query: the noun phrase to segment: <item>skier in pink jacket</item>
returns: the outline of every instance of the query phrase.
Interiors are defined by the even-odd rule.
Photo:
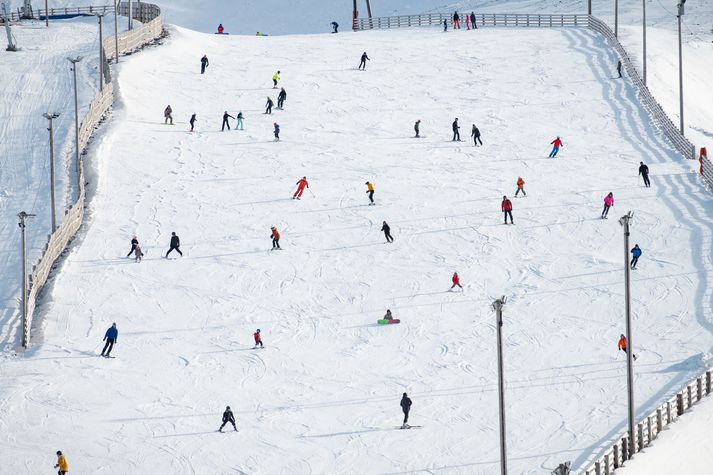
[[[606,219],[610,208],[614,205],[614,199],[613,194],[614,193],[610,192],[605,196],[604,201],[604,207],[601,216],[602,219]]]

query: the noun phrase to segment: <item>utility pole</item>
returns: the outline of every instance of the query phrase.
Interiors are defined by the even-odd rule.
[[[74,100],[75,130],[75,162],[78,184],[78,192],[81,187],[80,166],[80,160],[79,133],[78,106],[77,65],[82,59],[81,55],[75,58],[66,58],[72,63],[71,69],[73,72]]]
[[[645,87],[647,84],[647,55],[646,32],[646,0],[642,0],[643,12],[643,80]]]
[[[680,133],[684,136],[684,112],[683,89],[683,81],[682,58],[682,34],[681,30],[682,24],[682,17],[684,14],[684,5],[687,0],[680,0],[680,3],[677,5],[678,9],[678,13],[677,17],[678,21],[678,36],[679,58],[679,91],[680,113]]]
[[[368,14],[368,18],[371,19],[372,17],[372,13],[371,9],[370,0],[366,0],[367,10]]]
[[[49,120],[49,125],[48,129],[50,137],[50,174],[51,202],[51,234],[57,229],[56,220],[55,186],[55,168],[54,151],[53,128],[53,120],[61,115],[55,112],[56,113],[44,113],[42,116]]]
[[[98,17],[99,27],[99,78],[100,92],[103,92],[104,82],[104,63],[103,40],[103,21],[102,21],[104,14],[97,13],[96,16]]]
[[[506,302],[506,298],[504,296],[493,303],[493,307],[496,313],[497,350],[498,364],[498,381],[499,403],[499,420],[500,442],[501,475],[507,475],[506,433],[504,394],[503,358],[502,351],[502,327],[503,323],[502,316],[502,308]]]
[[[115,63],[119,63],[119,51],[118,28],[118,12],[119,0],[114,0],[114,10],[115,42]]]
[[[128,30],[132,30],[132,5],[131,0],[128,0]]]
[[[23,211],[21,211],[18,215],[20,222],[18,223],[21,230],[21,243],[22,265],[22,345],[23,349],[28,347],[28,337],[29,329],[27,328],[28,324],[27,306],[28,292],[27,264],[26,249],[25,222],[26,218],[36,216],[33,214],[29,214]]]
[[[631,321],[631,308],[630,275],[629,252],[630,221],[634,214],[630,211],[618,221],[624,230],[625,282],[625,305],[626,327],[627,349],[626,353],[627,357],[627,382],[628,392],[629,442],[628,459],[632,458],[636,452],[635,412],[634,401],[633,368],[633,348]]]
[[[6,51],[14,52],[18,50],[14,42],[11,30],[9,16],[6,7],[5,3],[0,4],[2,10],[3,18],[7,19],[5,20],[5,27],[8,41],[8,45]]]
[[[49,27],[49,13],[48,4],[48,0],[45,0],[45,13],[46,27]]]
[[[615,27],[614,31],[615,37],[619,38],[618,37],[618,13],[619,11],[618,2],[619,4],[618,0],[615,0]]]
[[[592,0],[588,0],[588,15],[592,15]]]

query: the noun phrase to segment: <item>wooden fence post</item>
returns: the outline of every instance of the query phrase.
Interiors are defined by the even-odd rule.
[[[689,384],[686,388],[687,396],[688,407],[690,408],[693,404],[692,397],[692,390],[690,385]]]
[[[707,371],[706,372],[706,394],[710,394],[711,392],[711,371],[709,370]]]
[[[657,434],[661,432],[663,427],[662,418],[662,411],[659,407],[656,411],[657,430]]]
[[[613,466],[614,469],[619,468],[620,454],[619,442],[618,442],[614,445],[613,449],[613,453],[614,457]]]
[[[637,426],[638,438],[637,436],[638,442],[634,448],[636,454],[644,448],[644,438],[643,423],[639,423]]]
[[[648,443],[647,445],[651,444],[652,438],[653,440],[652,427],[652,423],[651,416],[647,416],[647,431]]]
[[[701,376],[699,376],[696,381],[697,385],[696,390],[697,388],[697,400],[699,401],[702,399],[703,395],[703,380]]]
[[[677,415],[680,416],[684,413],[684,403],[683,394],[678,392],[677,397]]]

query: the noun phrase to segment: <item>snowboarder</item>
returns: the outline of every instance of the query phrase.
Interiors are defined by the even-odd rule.
[[[387,309],[386,313],[383,318],[383,320],[387,320],[391,321],[394,320],[392,313],[390,309]]]
[[[619,339],[618,346],[619,351],[623,351],[622,350],[626,353],[627,353],[627,339],[625,335],[621,334]],[[632,358],[636,361],[636,355],[632,354]]]
[[[362,53],[360,63],[358,69],[362,69],[365,70],[366,66],[366,61],[369,60],[370,62],[370,59],[365,51]]]
[[[128,253],[126,257],[130,257],[132,253],[134,253],[136,247],[139,243],[137,236],[134,235],[132,239],[131,240],[131,249],[129,253]]]
[[[410,427],[407,425],[409,414],[412,403],[411,399],[407,395],[404,391],[400,404],[404,415],[403,425],[402,423],[402,429]]]
[[[392,243],[394,239],[391,235],[390,230],[390,226],[385,222],[387,221],[383,221],[382,229],[380,230],[384,232],[387,243]]]
[[[452,141],[461,141],[459,131],[458,118],[455,118],[454,122],[452,123],[453,137]]]
[[[448,26],[447,19],[445,19],[443,20],[444,30],[442,31],[447,32]]]
[[[243,115],[242,111],[240,111],[237,116],[236,121],[235,130],[244,130],[243,125]]]
[[[112,323],[112,326],[107,330],[103,339],[106,343],[101,353],[101,356],[106,357],[110,357],[110,352],[112,351],[113,347],[117,340],[118,336],[118,330],[116,326],[116,323]]]
[[[617,68],[618,78],[622,78],[622,64],[620,60],[619,60],[617,64]]]
[[[642,251],[639,247],[638,244],[635,244],[634,248],[631,249],[632,259],[630,264],[631,268],[631,269],[635,269],[638,262],[639,257],[642,255]]]
[[[333,29],[333,30],[332,34],[333,32],[334,34],[338,33],[338,29],[339,25],[336,21],[330,22]]]
[[[193,113],[189,121],[191,127],[190,130],[192,132],[194,131],[194,127],[196,120],[197,122],[196,113]]]
[[[68,467],[68,463],[65,457],[61,451],[56,451],[57,458],[57,462],[53,468],[58,469],[58,475],[66,475],[69,471]]]
[[[472,127],[472,132],[471,137],[473,137],[474,142],[474,146],[478,146],[478,141],[482,147],[483,144],[480,138],[480,132],[478,128],[477,128],[475,124],[473,124]]]
[[[639,173],[642,177],[645,185],[646,187],[650,187],[650,182],[648,177],[649,173],[649,169],[647,165],[646,165],[642,162],[640,162]]]
[[[272,240],[272,249],[281,249],[279,244],[280,236],[280,235],[277,229],[273,226],[271,228],[271,234],[270,236]]]
[[[470,17],[470,22],[472,26],[472,29],[477,29],[476,17],[474,12],[471,12]]]
[[[514,224],[512,213],[513,206],[511,201],[505,196],[503,196],[503,199],[501,205],[501,209],[504,214],[504,224],[507,224],[507,219],[509,215],[511,222],[511,224]]]
[[[456,29],[460,29],[460,18],[458,13],[456,10],[453,15],[453,28]]]
[[[135,255],[135,262],[139,263],[140,262],[141,262],[143,255],[144,255],[139,244],[137,242],[137,244],[134,251]]]
[[[273,89],[276,89],[277,87],[278,81],[280,80],[280,76],[281,72],[278,70],[272,77],[273,85]]]
[[[274,137],[275,137],[274,141],[279,141],[280,139],[279,135],[280,133],[280,127],[278,123],[276,122],[272,125],[274,125]]]
[[[268,95],[266,105],[266,109],[265,114],[271,114],[272,108],[274,104],[270,97]]]
[[[515,195],[516,198],[521,191],[525,197],[526,195],[526,191],[525,193],[524,187],[525,181],[521,178],[523,177],[518,177],[517,184],[517,189]]]
[[[228,130],[230,130],[230,128],[228,118],[232,118],[235,119],[235,118],[227,113],[227,111],[224,111],[224,112],[221,131],[224,131],[226,126],[227,126]]]
[[[605,196],[604,201],[604,205],[603,210],[601,214],[601,219],[606,219],[608,215],[609,210],[614,204],[614,199],[613,194],[614,193],[610,192]]]
[[[558,137],[550,143],[553,145],[553,148],[550,154],[549,153],[549,158],[553,158],[556,157],[560,147],[563,147],[563,143],[560,138],[558,135]]]
[[[206,54],[201,59],[201,74],[205,74],[204,73],[209,64],[209,62]]]
[[[420,138],[420,124],[421,120],[420,119],[416,121],[414,125],[415,134],[415,138]]]
[[[223,427],[228,423],[231,423],[234,428],[235,431],[239,431],[238,430],[235,423],[235,419],[231,409],[230,410],[230,406],[226,406],[226,408],[223,414],[222,419],[222,424],[219,429],[219,432],[222,432]]]
[[[165,122],[163,123],[167,124],[170,120],[170,125],[173,125],[172,110],[171,106],[169,105],[165,108],[164,112]]]
[[[219,24],[217,29],[217,33],[219,34],[223,34],[224,32],[224,28],[222,24]]]
[[[261,330],[259,329],[257,329],[253,336],[254,336],[254,339],[255,343],[254,348],[258,348],[258,344],[261,348],[264,347],[261,337]]]
[[[304,191],[305,187],[309,189],[309,185],[307,180],[306,177],[301,178],[296,184],[298,187],[294,194],[293,195],[293,199],[301,199],[301,197]]]
[[[374,205],[375,203],[373,197],[375,192],[374,185],[368,181],[365,183],[367,186],[367,190],[366,192],[370,201],[369,205]]]
[[[456,271],[453,275],[452,278],[452,287],[450,288],[451,290],[456,286],[457,286],[461,289],[463,289],[463,288],[460,283],[459,277]]]
[[[183,255],[180,249],[179,250],[180,244],[180,240],[178,236],[177,236],[175,232],[172,232],[172,236],[170,242],[170,248],[167,252],[165,256],[167,259],[169,255],[173,250],[176,250],[179,254],[181,256]]]
[[[281,110],[283,109],[284,102],[286,99],[286,92],[284,88],[280,88],[282,89],[278,95],[277,102],[277,108]]]

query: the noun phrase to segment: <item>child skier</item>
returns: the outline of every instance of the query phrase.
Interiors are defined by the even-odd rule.
[[[263,343],[261,339],[261,330],[259,329],[258,328],[254,334],[254,339],[255,343],[254,348],[257,348],[259,344],[260,348],[264,347]]]
[[[141,262],[143,255],[144,255],[139,244],[137,243],[134,250],[135,256],[135,262],[139,263],[140,262]]]
[[[509,215],[511,222],[511,224],[514,224],[512,213],[513,206],[511,201],[505,196],[503,196],[503,199],[501,205],[501,209],[504,214],[504,224],[507,224],[507,219]]]
[[[449,289],[451,290],[456,286],[457,286],[461,289],[463,289],[463,287],[461,286],[457,272],[454,272],[453,276],[452,277],[452,287]]]
[[[415,138],[420,138],[420,124],[421,120],[420,119],[416,121],[414,125],[415,134]]]
[[[296,183],[298,187],[294,194],[293,195],[293,199],[301,199],[301,197],[305,188],[309,188],[309,185],[307,180],[305,176]]]
[[[272,240],[272,248],[273,250],[277,249],[281,249],[279,244],[280,236],[279,232],[273,225],[271,228],[271,234],[270,236]]]
[[[219,429],[219,432],[222,432],[223,427],[228,423],[231,423],[234,428],[235,431],[238,431],[235,423],[235,419],[231,409],[230,406],[226,406],[226,409],[223,414],[222,419],[222,424]]]
[[[280,131],[280,127],[278,123],[275,122],[274,125],[274,133],[275,141],[279,141],[280,139],[279,135]]]
[[[235,130],[244,130],[243,125],[243,115],[242,111],[240,111],[237,116],[236,121]]]
[[[390,309],[387,309],[386,313],[383,318],[384,320],[388,320],[390,321],[394,320],[392,313]]]
[[[634,248],[631,249],[632,259],[630,264],[631,268],[631,269],[635,269],[638,262],[639,257],[642,255],[642,251],[639,247],[638,244],[635,244]]]
[[[606,219],[608,215],[609,210],[614,204],[613,192],[610,192],[605,196],[604,201],[604,207],[601,215],[601,219]]]
[[[550,154],[549,153],[549,158],[555,158],[559,150],[559,148],[563,147],[563,143],[560,138],[558,135],[558,137],[550,143],[553,145],[553,148]]]
[[[517,189],[515,195],[516,198],[521,191],[525,197],[526,195],[526,191],[525,193],[524,187],[525,181],[521,178],[523,177],[518,177],[517,184]]]
[[[373,197],[375,191],[374,186],[373,184],[368,181],[365,183],[367,186],[367,190],[366,192],[370,201],[369,205],[374,205],[375,203]]]

